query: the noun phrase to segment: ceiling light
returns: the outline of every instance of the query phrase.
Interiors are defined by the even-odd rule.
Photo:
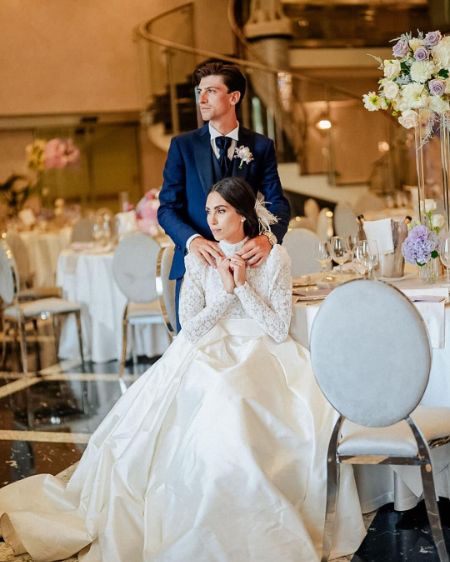
[[[330,120],[327,118],[322,118],[316,123],[316,127],[320,130],[327,130],[332,128],[332,124]]]

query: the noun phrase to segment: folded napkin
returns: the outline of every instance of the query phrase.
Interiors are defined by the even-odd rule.
[[[434,288],[406,289],[401,289],[404,293],[414,304],[423,319],[427,329],[431,347],[436,348],[443,348],[445,345],[445,306],[448,296],[448,288],[432,287]]]
[[[390,253],[394,251],[394,246],[392,232],[392,223],[390,218],[364,222],[364,229],[367,239],[376,241],[379,253],[382,254]]]

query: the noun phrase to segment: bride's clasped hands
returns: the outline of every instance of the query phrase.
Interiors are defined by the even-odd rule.
[[[225,291],[230,294],[233,294],[235,288],[244,285],[246,281],[246,263],[244,259],[236,254],[228,258],[221,258],[223,257],[216,258],[216,265],[224,287]]]

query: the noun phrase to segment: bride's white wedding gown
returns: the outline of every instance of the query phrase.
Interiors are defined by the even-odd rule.
[[[336,415],[319,391],[310,368],[307,352],[287,336],[291,312],[291,281],[287,253],[277,245],[260,268],[248,270],[248,283],[231,295],[224,292],[218,272],[188,255],[186,279],[183,286],[181,314],[183,329],[162,358],[143,375],[115,405],[94,434],[68,485],[50,475],[32,476],[0,490],[1,531],[16,553],[27,551],[35,561],[61,560],[79,551],[81,562],[314,562],[319,560],[325,507],[327,444]],[[351,468],[343,467],[334,554],[350,553],[357,548],[365,533]],[[221,243],[223,251],[230,256],[240,247]]]

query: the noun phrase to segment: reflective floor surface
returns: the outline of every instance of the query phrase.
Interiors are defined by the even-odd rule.
[[[34,474],[43,473],[60,474],[79,460],[90,436],[123,393],[158,358],[141,358],[135,369],[128,365],[123,380],[118,377],[118,365],[117,361],[101,364],[87,363],[84,370],[74,361],[57,362],[52,339],[44,336],[38,340],[42,370],[38,373],[30,371],[28,376],[21,375],[15,351],[8,345],[6,363],[0,373],[0,486]],[[339,561],[366,562],[439,562],[432,542],[423,504],[416,508],[404,513],[394,512],[392,505],[386,505],[376,513],[366,517],[369,533],[357,553]],[[440,505],[448,549],[450,552],[450,501],[441,499]],[[7,545],[0,542],[0,562],[30,562],[30,557],[23,555],[15,558]],[[34,350],[30,354],[31,370],[36,368]]]

